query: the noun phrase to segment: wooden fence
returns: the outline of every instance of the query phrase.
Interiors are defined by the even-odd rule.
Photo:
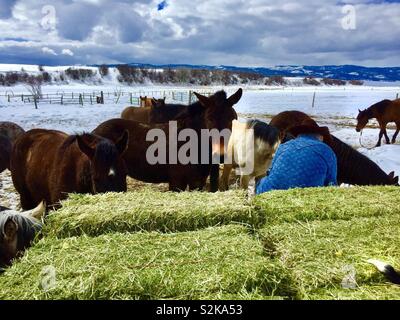
[[[140,104],[140,97],[166,98],[167,102],[190,104],[198,100],[191,90],[185,91],[176,91],[172,90],[158,91],[136,91],[132,92],[126,91],[120,91],[118,90],[113,92],[96,91],[86,92],[67,92],[61,91],[54,93],[45,93],[40,96],[36,96],[32,94],[15,94],[11,91],[6,91],[4,95],[8,103],[22,102],[32,104],[36,107],[42,103],[44,104],[67,105],[79,105],[110,104],[121,104],[139,106]],[[212,94],[212,92],[202,92],[200,93],[208,96]]]

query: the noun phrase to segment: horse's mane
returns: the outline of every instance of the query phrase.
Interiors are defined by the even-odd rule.
[[[279,138],[279,131],[278,129],[263,122],[258,120],[250,120],[248,121],[247,122],[247,128],[249,129],[253,129],[254,131],[254,138],[262,140],[262,141],[267,143],[271,146],[275,145]]]
[[[364,111],[368,117],[372,117],[374,111],[378,113],[379,114],[383,114],[392,101],[387,99],[386,99],[376,103],[365,110]]]
[[[351,147],[339,139],[332,135],[333,140],[331,146],[337,156],[338,164],[338,182],[358,185],[386,185],[391,184],[388,175],[374,162],[367,157]]]
[[[13,213],[13,212],[10,213],[6,211],[0,214],[0,243],[3,236],[3,232],[6,222],[11,218],[16,222],[18,226],[17,245],[17,250],[22,250],[27,247],[30,243],[35,237],[36,233],[41,230],[42,226],[40,222],[33,218],[22,214]]]

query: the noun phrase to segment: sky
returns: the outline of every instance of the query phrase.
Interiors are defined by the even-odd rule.
[[[301,65],[331,65],[352,64],[368,66],[400,66],[400,0],[352,0],[347,1],[329,0],[299,0],[295,1],[271,0],[203,0],[199,1],[179,0],[115,0],[0,0],[0,63],[57,65],[117,63],[192,64],[248,66]]]

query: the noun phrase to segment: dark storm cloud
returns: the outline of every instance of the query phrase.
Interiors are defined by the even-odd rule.
[[[345,4],[334,0],[321,1],[317,0],[297,1],[269,0],[206,0],[199,2],[189,2],[185,0],[170,0],[162,10],[158,10],[159,0],[124,1],[86,0],[56,0],[51,2],[56,10],[57,20],[56,31],[47,31],[40,28],[41,8],[50,3],[46,0],[28,0],[8,1],[0,0],[4,12],[0,11],[0,62],[31,62],[40,60],[44,63],[75,63],[140,62],[257,65],[294,64],[344,64],[399,65],[400,41],[400,6],[399,1],[389,1],[349,0],[354,6],[357,21],[355,30],[344,30],[342,20],[346,14],[342,10]],[[31,40],[32,45],[28,47],[19,45],[15,39]],[[68,56],[61,54],[64,49],[71,50],[75,55]]]

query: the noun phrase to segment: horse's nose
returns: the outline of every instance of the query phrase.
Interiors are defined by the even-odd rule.
[[[356,128],[356,132],[360,132],[361,130],[358,128]]]

